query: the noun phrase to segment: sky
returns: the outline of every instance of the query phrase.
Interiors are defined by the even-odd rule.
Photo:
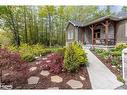
[[[116,13],[120,11],[121,11],[121,10],[123,6],[120,6],[116,5],[118,6],[112,5],[111,8],[112,13],[113,12],[117,12]],[[100,9],[106,8],[106,6],[102,5],[104,6],[99,6]]]

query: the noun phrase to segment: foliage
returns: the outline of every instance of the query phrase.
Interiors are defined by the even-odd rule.
[[[21,65],[25,63],[22,61],[20,56],[19,53],[11,52],[6,49],[1,49],[0,47],[0,70],[1,68],[4,69],[10,69],[8,68],[16,69],[20,68]]]
[[[81,64],[86,64],[87,63],[87,59],[86,54],[79,44],[76,42],[73,43],[66,48],[64,58],[64,68],[70,72],[73,72],[78,70]]]
[[[119,59],[115,57],[115,58],[112,59],[111,64],[117,66],[119,63]]]
[[[117,80],[125,84],[125,81],[121,75],[117,75]]]
[[[117,50],[124,50],[122,49],[127,48],[127,45],[123,43],[119,43],[121,44],[117,44],[116,47]]]
[[[12,44],[12,33],[10,32],[6,32],[2,30],[1,32],[0,30],[0,44],[3,48],[3,46],[7,46]]]
[[[95,49],[95,52],[102,57],[102,58],[107,59],[110,53],[110,52],[103,49]]]
[[[45,46],[37,44],[35,45],[21,44],[22,45],[18,48],[17,48],[14,46],[9,46],[8,49],[12,51],[19,52],[19,53],[21,56],[21,57],[23,60],[31,62],[31,61],[35,60],[35,57],[38,56],[43,56],[47,54],[53,52],[49,49],[43,47]]]
[[[59,48],[57,51],[63,58],[65,53],[66,48],[67,47],[62,47],[64,48]]]
[[[50,60],[50,62],[44,61],[41,62],[41,66],[44,70],[48,70],[52,73],[58,74],[58,73],[62,72],[63,66],[63,57],[58,53],[52,53],[54,54],[49,54],[48,57],[49,55],[48,60]]]

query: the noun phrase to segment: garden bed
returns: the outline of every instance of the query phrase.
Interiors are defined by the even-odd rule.
[[[104,65],[106,65],[109,69],[110,71],[116,75],[118,81],[119,80],[121,83],[122,81],[125,85],[125,81],[122,76],[122,50],[125,48],[127,48],[127,45],[125,44],[120,44],[116,45],[116,47],[109,50],[99,49],[96,48],[90,51],[94,52],[92,53],[95,54],[98,58],[99,59],[100,59]]]
[[[67,84],[68,81],[72,79],[78,81],[79,81],[83,84],[82,88],[77,88],[80,89],[91,89],[91,85],[88,73],[86,67],[81,67],[79,71],[74,73],[72,73],[65,71],[61,71],[63,72],[56,74],[48,72],[51,73],[47,76],[44,76],[40,74],[43,69],[41,66],[41,61],[42,63],[43,58],[47,58],[45,57],[41,58],[38,59],[40,60],[37,60],[28,64],[28,70],[33,67],[37,67],[36,70],[30,71],[25,75],[27,75],[27,79],[28,79],[32,76],[40,77],[39,78],[39,80],[37,84],[28,84],[28,82],[23,84],[13,84],[15,85],[14,89],[49,89],[47,88],[51,89],[49,88],[54,89],[72,89],[72,87]],[[58,83],[52,82],[51,79],[52,76],[56,76],[56,75],[62,78],[63,80],[62,82]],[[80,78],[82,75],[83,79],[83,80]],[[40,62],[40,64],[36,64],[38,63]],[[51,54],[47,55],[48,56]],[[49,60],[48,58],[47,60]],[[47,71],[46,69],[45,71]]]
[[[122,75],[122,74],[121,70],[118,71],[116,67],[111,64],[111,59],[104,59],[100,56],[95,53],[97,52],[92,51],[93,54],[99,59],[100,59],[101,62],[104,63],[105,66],[108,67],[111,72],[117,76],[118,75]],[[121,63],[121,62],[120,61],[120,63]]]
[[[87,58],[86,59],[85,53],[78,45],[74,44],[72,48],[76,48],[72,50],[78,50],[78,52],[80,51],[80,53],[75,53],[74,54],[72,57],[81,59],[75,62],[75,60],[71,61],[69,60],[71,59],[67,57],[68,55],[67,53],[66,55],[66,64],[64,64],[65,57],[64,54],[64,48],[59,50],[58,52],[50,53],[47,54],[39,57],[35,57],[36,60],[31,62],[26,62],[22,60],[20,55],[17,53],[11,52],[5,49],[1,49],[0,55],[1,53],[1,59],[0,63],[2,71],[2,83],[4,83],[4,85],[11,85],[14,87],[11,89],[91,89],[91,85],[89,77],[86,66]],[[69,52],[71,54],[70,50],[65,53]],[[69,61],[70,62],[72,63],[70,65]],[[66,68],[63,67],[66,65]],[[70,67],[74,66],[73,67],[73,68]],[[5,89],[7,88],[2,88]]]

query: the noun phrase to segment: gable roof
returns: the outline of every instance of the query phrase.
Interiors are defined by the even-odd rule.
[[[67,27],[67,29],[70,23],[75,27],[85,27],[95,23],[101,22],[107,19],[115,21],[119,21],[127,19],[127,15],[125,16],[108,16],[102,17],[92,21],[85,24],[83,22],[77,21],[69,21],[69,23]]]
[[[84,23],[79,21],[69,21],[69,23],[70,23],[74,26],[76,26],[80,27],[84,26]]]

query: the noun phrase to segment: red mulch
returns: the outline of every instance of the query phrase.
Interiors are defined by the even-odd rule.
[[[17,73],[17,71],[8,70],[10,69],[2,71],[2,78],[2,82],[5,82],[7,84],[11,84],[13,85],[13,89],[46,89],[52,87],[58,87],[60,89],[73,89],[68,85],[65,83],[71,79],[74,79],[82,82],[83,83],[83,87],[80,89],[90,89],[92,88],[91,85],[89,77],[87,70],[87,68],[85,67],[81,67],[79,71],[75,73],[69,73],[65,71],[60,72],[62,73],[57,74],[49,73],[51,74],[47,77],[40,75],[40,73],[43,69],[40,64],[36,64],[36,62],[38,62],[43,59],[41,58],[39,58],[39,59],[35,61],[28,64],[27,66],[27,70],[24,70],[27,72],[23,72],[23,70],[20,71],[20,69]],[[40,77],[38,84],[34,85],[30,84],[28,84],[27,79],[32,76],[36,76]],[[50,77],[54,75],[57,75],[63,78],[63,82],[59,83],[55,83],[51,82],[51,81]],[[29,69],[32,67],[36,67],[38,68],[34,71],[30,72]],[[86,79],[82,81],[79,76],[82,76]],[[3,76],[4,74],[8,73],[10,74],[6,76]]]
[[[112,67],[113,65],[111,63],[111,59],[104,59],[100,56],[98,55],[93,51],[91,51],[96,57],[102,61],[103,64],[104,62],[104,65],[108,67],[111,72],[117,76],[118,75],[122,75],[122,71],[118,71],[117,67]]]

